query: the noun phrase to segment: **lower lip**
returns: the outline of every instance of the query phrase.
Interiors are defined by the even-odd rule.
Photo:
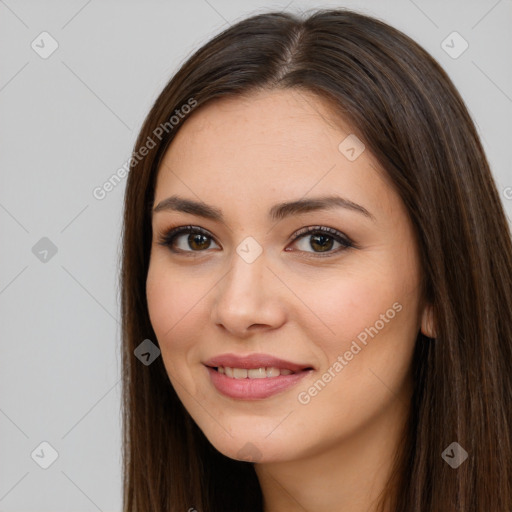
[[[250,378],[238,379],[232,378],[220,373],[211,367],[206,367],[210,375],[211,380],[216,389],[222,394],[231,398],[246,400],[255,400],[268,398],[290,388],[295,385],[306,376],[310,374],[313,370],[306,370],[288,375],[281,375],[276,377],[256,379],[248,379]]]

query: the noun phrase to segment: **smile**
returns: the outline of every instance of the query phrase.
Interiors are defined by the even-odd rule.
[[[280,369],[276,367],[268,367],[252,368],[248,369],[244,368],[236,368],[219,366],[215,369],[221,374],[223,374],[230,378],[239,379],[253,379],[274,378],[283,375],[289,375],[295,373],[288,369]]]
[[[230,398],[242,400],[258,400],[265,399],[290,389],[314,370],[312,365],[288,361],[269,354],[247,354],[243,355],[230,353],[216,356],[203,363],[209,374],[210,382],[219,393]]]

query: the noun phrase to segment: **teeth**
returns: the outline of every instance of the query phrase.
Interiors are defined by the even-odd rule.
[[[248,378],[253,379],[267,378],[266,377],[266,373],[265,368],[259,368],[255,369],[249,369],[247,373],[248,374]]]
[[[269,377],[276,377],[280,375],[280,370],[277,368],[273,367],[269,367],[267,368],[266,369],[266,376]]]
[[[217,369],[218,373],[224,374],[228,377],[238,379],[243,379],[247,378],[252,379],[273,378],[282,375],[289,375],[295,373],[288,369],[281,369],[274,367],[263,367],[251,369],[247,369],[224,367],[219,366]]]
[[[247,369],[245,369],[233,368],[233,377],[236,379],[243,379],[247,378],[248,373]]]

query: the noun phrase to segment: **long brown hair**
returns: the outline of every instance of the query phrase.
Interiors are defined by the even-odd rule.
[[[346,120],[380,162],[405,205],[414,226],[420,251],[425,300],[432,304],[436,335],[433,339],[418,333],[413,361],[414,392],[402,444],[382,503],[397,512],[504,512],[512,509],[512,252],[510,229],[476,129],[460,96],[446,73],[427,52],[403,33],[374,18],[346,10],[317,10],[306,18],[283,12],[260,13],[232,25],[195,52],[182,66],[159,95],[144,122],[137,140],[126,186],[121,281],[122,307],[124,512],[160,511],[262,511],[262,494],[252,464],[227,458],[212,446],[183,407],[170,382],[160,357],[147,367],[134,356],[134,349],[146,338],[159,345],[149,319],[145,291],[152,235],[151,218],[156,174],[164,153],[186,119],[185,105],[194,105],[194,111],[215,98],[245,94],[261,89],[288,88],[308,90],[331,102],[333,111]],[[457,442],[468,452],[468,459],[454,470],[441,455],[452,442]],[[177,110],[184,114],[169,122]]]

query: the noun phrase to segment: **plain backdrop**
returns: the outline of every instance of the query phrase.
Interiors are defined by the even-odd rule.
[[[128,160],[144,116],[168,80],[189,55],[221,30],[250,14],[281,9],[297,12],[316,7],[346,6],[379,17],[412,37],[433,55],[449,74],[465,100],[481,136],[509,219],[512,211],[512,179],[510,164],[512,121],[512,0],[415,0],[331,2],[202,0],[179,1],[148,1],[78,0],[58,1],[0,0],[0,219],[1,241],[0,289],[0,512],[37,511],[112,511],[121,509],[120,324],[118,279],[121,220],[125,180],[100,200],[92,193]],[[447,52],[445,40],[450,42],[452,56]],[[468,44],[468,48],[457,58],[453,57]]]

